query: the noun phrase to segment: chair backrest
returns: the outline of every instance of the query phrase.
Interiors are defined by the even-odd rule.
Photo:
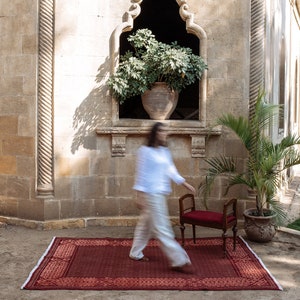
[[[194,211],[195,209],[195,202],[194,195],[192,194],[186,194],[182,196],[179,199],[180,216],[189,211]]]
[[[224,203],[223,214],[227,216],[233,216],[237,217],[237,199],[235,198],[228,200]]]
[[[237,199],[235,198],[228,200],[224,203],[223,214],[223,224],[226,228],[229,220],[228,217],[234,217],[235,222],[237,222]]]

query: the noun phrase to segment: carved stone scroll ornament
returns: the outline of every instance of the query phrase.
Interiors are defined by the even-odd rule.
[[[118,134],[112,134],[112,156],[115,157],[121,157],[125,156],[126,148],[126,135]]]
[[[111,36],[110,43],[110,49],[111,69],[111,73],[115,73],[114,72],[118,65],[119,57],[120,39],[120,35],[124,32],[129,31],[133,29],[133,23],[135,18],[140,14],[141,10],[140,3],[141,5],[142,0],[131,0],[132,4],[129,9],[123,16],[123,22],[116,27]]]
[[[191,140],[192,148],[192,157],[199,158],[205,157],[205,148],[206,142],[205,144],[206,139],[205,136],[195,136],[191,135],[192,141]]]

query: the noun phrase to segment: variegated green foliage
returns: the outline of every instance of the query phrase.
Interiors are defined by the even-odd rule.
[[[127,51],[125,55],[121,56],[119,65],[116,71],[108,80],[108,85],[116,98],[121,104],[131,97],[143,94],[147,89],[151,89],[152,84],[158,81],[167,83],[170,89],[175,90],[179,92],[189,85],[200,79],[207,66],[203,59],[198,55],[193,54],[190,48],[179,46],[176,41],[171,44],[167,44],[157,41],[152,33],[149,29],[141,29],[127,38],[135,51]]]

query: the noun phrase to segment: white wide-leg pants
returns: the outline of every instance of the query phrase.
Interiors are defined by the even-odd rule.
[[[159,240],[161,249],[168,259],[171,267],[182,266],[186,264],[192,264],[186,252],[175,239],[174,233],[170,223],[168,209],[165,197],[163,194],[146,194],[146,207],[141,212],[140,218],[135,229],[133,244],[129,256],[134,259],[140,259],[144,256],[143,251],[152,236],[158,240]]]

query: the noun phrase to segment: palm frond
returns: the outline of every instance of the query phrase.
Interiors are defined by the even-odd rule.
[[[227,195],[228,192],[231,187],[235,185],[245,185],[249,187],[250,189],[254,189],[254,185],[253,183],[247,175],[247,173],[243,173],[241,174],[237,174],[234,176],[230,176],[229,179],[228,185],[225,191],[224,195]]]
[[[283,106],[275,104],[267,103],[266,99],[265,98],[265,92],[261,90],[258,94],[256,101],[255,109],[255,113],[251,116],[250,117],[250,126],[255,129],[259,136],[265,129],[269,129],[270,124],[271,124],[278,118],[282,117],[283,111]]]
[[[251,133],[249,125],[248,119],[247,119],[243,117],[236,117],[231,114],[227,114],[229,115],[224,115],[219,118],[218,117],[217,123],[218,125],[222,125],[232,130],[240,139],[248,150],[251,142]]]
[[[276,219],[276,223],[279,227],[280,226],[286,225],[286,222],[288,218],[288,214],[286,210],[282,204],[278,201],[271,199],[268,202],[270,208],[277,214]]]
[[[207,171],[207,175],[206,175],[204,180],[199,184],[198,190],[199,194],[203,196],[203,202],[207,208],[207,199],[209,194],[210,194],[212,186],[215,180],[215,178],[222,174],[234,173],[235,171],[236,161],[231,157],[226,157],[221,155],[218,157],[213,157],[205,160],[208,164],[210,166]]]
[[[300,145],[300,137],[299,137],[295,135],[289,135],[285,137],[280,141],[280,143],[275,146],[280,147],[284,149],[287,148],[298,145]]]

